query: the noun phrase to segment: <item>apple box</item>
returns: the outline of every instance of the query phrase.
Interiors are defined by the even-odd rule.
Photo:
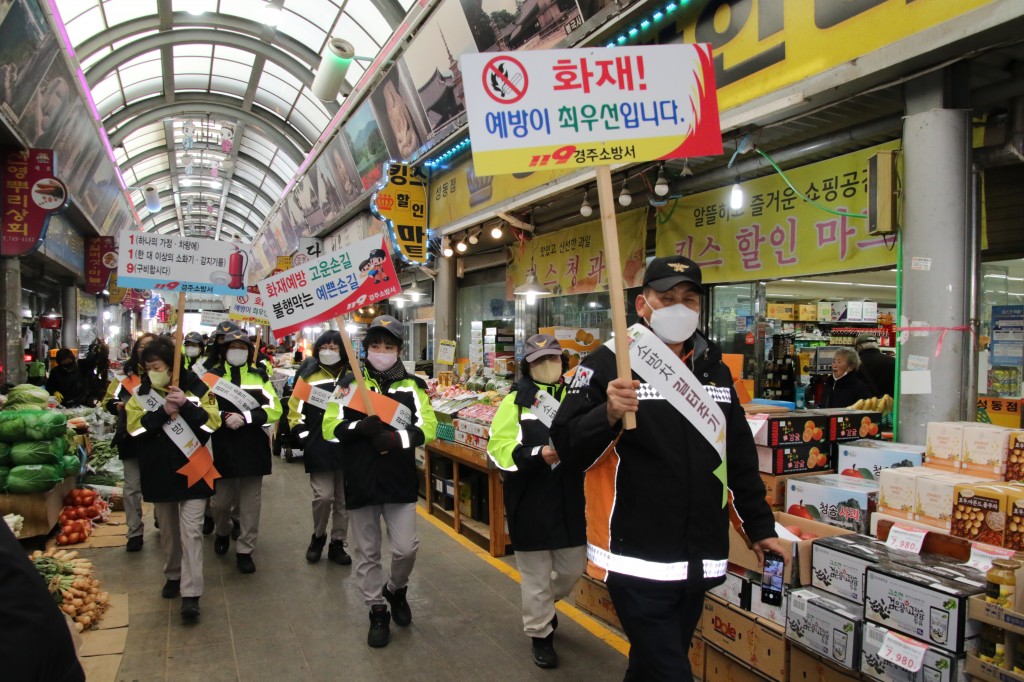
[[[828,445],[817,445],[799,444],[801,445],[767,446],[756,446],[760,472],[773,475],[785,475],[797,473],[823,473],[832,471],[833,463],[832,453]]]
[[[849,531],[812,520],[804,516],[795,516],[781,512],[775,512],[776,528],[793,529],[811,537],[805,540],[793,541],[779,538],[783,549],[783,555],[787,560],[784,575],[785,584],[790,585],[811,585],[811,561],[812,541],[819,537],[829,537],[851,533]],[[728,561],[750,571],[760,574],[756,555],[749,547],[745,539],[734,526],[730,526],[730,547]]]
[[[787,638],[831,660],[842,667],[853,670],[858,668],[860,657],[860,642],[864,619],[862,606],[826,594],[812,587],[806,587],[789,592],[786,631]]]
[[[816,472],[807,472],[802,474],[780,475],[774,475],[768,474],[761,472],[761,478],[766,488],[766,500],[773,510],[784,510],[785,498],[785,487],[788,480],[795,478],[818,475]]]
[[[915,674],[887,660],[881,659],[880,652],[889,630],[873,623],[866,623],[864,628],[863,647],[860,670],[866,676],[880,682],[917,682],[918,680],[930,682],[961,682],[964,678],[965,656],[954,656],[941,649],[921,643],[929,649],[924,655],[921,669]]]
[[[754,434],[755,444],[764,446],[801,445],[817,445],[824,451],[823,445],[829,442],[828,417],[816,411],[794,411],[785,413],[755,414],[747,414],[747,420]]]
[[[779,682],[788,680],[788,658],[789,648],[783,628],[757,618],[750,612],[739,610],[713,597],[706,597],[704,604],[702,635],[706,642],[747,663],[764,675]],[[711,676],[709,670],[708,679],[725,679]]]
[[[786,507],[789,514],[805,514],[813,520],[864,534],[869,531],[870,513],[877,508],[878,484],[875,482],[832,474],[791,480],[787,485]]]
[[[840,474],[871,480],[879,480],[881,471],[887,468],[910,467],[920,467],[923,462],[924,446],[864,439],[854,441],[839,443],[837,447],[837,467]]]

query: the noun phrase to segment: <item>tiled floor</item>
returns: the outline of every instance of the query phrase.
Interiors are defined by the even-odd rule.
[[[310,533],[309,486],[301,464],[275,460],[275,472],[264,481],[262,519],[255,575],[238,574],[232,550],[222,558],[212,552],[212,535],[206,539],[204,558],[206,588],[201,601],[202,615],[199,624],[184,626],[178,613],[180,601],[161,599],[163,556],[149,516],[144,551],[130,555],[121,548],[91,551],[100,578],[110,592],[130,592],[131,625],[118,680],[150,682],[161,680],[390,680],[621,680],[626,658],[570,619],[563,617],[555,640],[562,667],[543,671],[532,663],[529,640],[521,631],[518,584],[423,518],[418,519],[420,547],[408,594],[414,620],[409,628],[392,627],[391,643],[384,649],[369,649],[365,643],[369,617],[348,568],[322,560],[316,566],[305,563],[304,554]]]

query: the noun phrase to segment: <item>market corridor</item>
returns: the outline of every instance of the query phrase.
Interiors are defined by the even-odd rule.
[[[163,557],[150,512],[146,517],[145,548],[131,555],[122,548],[87,550],[107,591],[130,593],[130,623],[127,645],[117,680],[147,682],[183,680],[391,680],[620,680],[626,667],[623,655],[564,615],[555,641],[562,667],[544,671],[532,664],[529,639],[522,633],[518,584],[422,516],[417,521],[421,545],[408,592],[414,620],[410,628],[393,627],[390,646],[371,650],[366,644],[368,618],[349,568],[325,560],[311,566],[303,559],[310,532],[309,485],[301,464],[274,459],[274,474],[265,479],[260,539],[254,558],[258,571],[246,576],[237,571],[232,550],[220,558],[213,553],[211,535],[204,546],[205,591],[201,600],[202,616],[197,626],[182,625],[178,600],[161,599]]]

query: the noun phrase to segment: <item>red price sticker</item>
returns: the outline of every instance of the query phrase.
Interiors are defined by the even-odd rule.
[[[895,523],[891,528],[886,542],[886,546],[891,549],[909,552],[916,554],[920,554],[928,530],[908,524],[900,523]]]
[[[914,673],[918,672],[922,667],[924,655],[928,650],[927,646],[908,637],[902,636],[890,631],[885,636],[880,652],[880,658],[890,662],[899,667]]]
[[[977,569],[982,572],[986,572],[991,568],[993,559],[999,559],[1012,558],[1015,554],[1014,550],[1007,549],[979,543],[972,543],[972,550],[970,558],[967,565]]]

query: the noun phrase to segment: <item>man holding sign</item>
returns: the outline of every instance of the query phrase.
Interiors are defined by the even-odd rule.
[[[356,390],[355,376],[348,374],[338,382],[339,388],[327,406],[322,425],[324,440],[341,443],[343,450],[345,501],[350,521],[350,546],[353,550],[353,563],[360,589],[370,610],[369,647],[382,647],[388,644],[392,617],[398,626],[408,626],[413,618],[406,597],[408,580],[414,564],[418,542],[415,528],[418,476],[415,461],[415,448],[434,440],[437,423],[427,395],[425,381],[407,373],[399,357],[404,339],[403,324],[387,314],[374,319],[364,338],[367,365],[363,370],[371,407],[364,405],[363,391]],[[386,580],[381,562],[381,517],[386,524],[392,557],[390,576]],[[374,416],[366,416],[371,408]]]
[[[567,395],[552,424],[552,441],[564,465],[586,468],[588,556],[592,574],[604,580],[631,645],[627,679],[680,680],[692,678],[688,655],[689,642],[702,612],[705,590],[723,583],[729,551],[729,490],[759,559],[766,550],[779,551],[772,512],[767,504],[752,434],[733,388],[733,380],[718,348],[697,331],[702,290],[700,266],[685,257],[654,258],[646,270],[642,292],[634,302],[642,322],[626,330],[632,379],[617,378],[615,350],[611,343],[589,355],[577,369]],[[622,430],[623,415],[636,415],[636,429]]]

